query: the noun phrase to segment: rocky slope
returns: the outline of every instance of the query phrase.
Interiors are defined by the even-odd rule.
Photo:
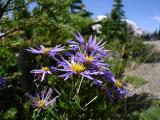
[[[130,76],[138,76],[143,78],[149,82],[143,85],[137,89],[134,90],[134,93],[148,93],[154,95],[155,97],[160,99],[160,62],[156,62],[158,63],[143,63],[139,65],[138,64],[136,68],[129,71],[128,70],[126,74]],[[160,41],[154,41],[152,42],[147,42],[147,44],[151,44],[155,45],[155,49],[158,51],[160,51]]]

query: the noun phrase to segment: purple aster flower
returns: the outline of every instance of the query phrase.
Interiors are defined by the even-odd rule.
[[[72,50],[79,50],[81,47],[81,50],[85,50],[86,54],[89,55],[91,55],[89,54],[93,51],[97,51],[95,52],[102,54],[106,56],[108,51],[111,51],[109,50],[104,50],[104,44],[107,42],[102,43],[102,40],[101,40],[98,42],[97,43],[96,36],[92,39],[92,35],[90,36],[87,42],[85,41],[83,36],[79,33],[77,34],[79,35],[75,35],[76,39],[77,39],[78,43],[74,41],[70,40],[67,42],[69,43]]]
[[[105,86],[101,84],[97,84],[99,85],[97,87],[101,89],[99,90],[101,90],[108,95],[110,102],[112,102],[112,104],[115,100],[118,101],[124,100],[128,95],[129,93],[130,92],[123,87],[127,85],[126,84],[122,84],[121,82],[114,80],[114,82],[111,87],[109,84],[109,86]]]
[[[52,69],[60,71],[62,71],[67,72],[63,74],[58,77],[63,77],[64,79],[65,80],[66,80],[73,75],[80,75],[89,79],[93,81],[94,83],[95,81],[95,84],[99,83],[103,83],[101,81],[97,80],[91,76],[94,75],[100,74],[98,72],[94,72],[93,70],[93,72],[86,68],[84,64],[80,62],[76,61],[75,61],[73,57],[71,57],[71,62],[68,61],[63,58],[62,57],[63,61],[63,62],[60,63],[60,67],[61,65],[62,69],[57,68],[53,67],[52,68]]]
[[[41,44],[38,50],[37,50],[33,48],[27,49],[27,51],[29,51],[34,54],[39,54],[48,55],[53,57],[60,51],[66,50],[64,49],[65,48],[60,46],[62,45],[56,45],[55,47],[47,48],[46,48],[42,45]]]
[[[84,40],[84,37],[78,32],[78,35],[75,35],[75,37],[79,43],[76,42],[76,41],[68,40],[68,42],[70,45],[69,45],[72,50],[79,50],[80,48],[79,46],[82,46],[84,49],[86,45],[85,40]],[[79,44],[80,43],[80,44]]]
[[[98,74],[97,78],[98,77],[101,78],[103,81],[108,82],[114,83],[115,82],[115,78],[114,76],[108,67],[109,65],[103,62],[106,62],[104,61],[102,56],[100,55],[94,55],[95,52],[93,52],[89,55],[91,56],[85,55],[83,54],[78,52],[74,57],[73,55],[73,59],[77,61],[79,61],[84,64],[85,67],[91,71],[95,73],[96,71]]]
[[[31,73],[34,73],[36,76],[41,77],[41,81],[43,81],[45,77],[46,74],[52,74],[49,68],[47,67],[43,67],[40,69],[36,70],[32,70]]]
[[[53,98],[51,98],[52,91],[51,87],[48,91],[47,93],[46,90],[47,89],[42,90],[41,94],[40,94],[36,92],[36,96],[34,97],[33,97],[28,94],[26,94],[30,99],[34,108],[38,108],[38,110],[46,109],[47,107],[55,103],[57,98],[60,96],[57,96]]]
[[[3,88],[6,84],[6,80],[4,78],[0,77],[0,88]]]
[[[78,35],[75,35],[76,38],[81,45],[85,45],[85,40],[83,36],[78,32]]]
[[[77,42],[70,40],[66,41],[69,43],[69,48],[70,46],[71,50],[75,51],[79,50],[79,44]]]
[[[99,54],[96,54],[93,50],[90,55],[85,55],[79,52],[77,52],[77,54],[73,57],[76,61],[80,61],[82,63],[86,66],[90,65],[89,66],[90,68],[94,68],[95,70],[99,70],[99,68],[106,70],[110,70],[106,67],[108,67],[108,64],[104,63],[103,56]]]
[[[110,88],[111,95],[112,93],[112,98],[115,100],[124,100],[127,96],[129,93],[129,91],[124,88],[126,85],[127,84],[124,84],[117,80],[116,82],[115,80],[115,82],[111,89]]]
[[[113,83],[113,85],[116,81],[114,74],[109,70],[102,70],[103,74],[102,73],[101,77],[105,82],[109,83]]]
[[[88,56],[89,55],[85,55],[79,52],[78,51],[74,57],[74,59],[79,61],[83,63],[91,63],[96,61],[96,59],[97,61],[99,57],[93,54],[95,53],[92,53],[92,54]]]
[[[92,34],[89,38],[88,43],[86,45],[86,51],[89,55],[92,51],[95,51],[100,53],[107,54],[105,53],[109,50],[104,50],[104,44],[107,42],[102,43],[102,40],[101,40],[98,42],[97,43],[96,36],[92,39]]]
[[[113,95],[113,99],[118,100],[123,100],[127,97],[128,91],[124,89],[120,88],[116,89],[118,90],[114,90]]]
[[[122,88],[127,84],[122,84],[120,81],[116,80],[114,84],[115,87],[118,88]]]

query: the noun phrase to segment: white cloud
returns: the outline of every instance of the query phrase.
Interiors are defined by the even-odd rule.
[[[154,20],[158,22],[160,22],[160,16],[154,16],[153,19]]]

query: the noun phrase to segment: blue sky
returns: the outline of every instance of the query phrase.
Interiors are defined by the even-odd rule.
[[[124,8],[126,17],[131,20],[135,22],[136,24],[144,29],[151,31],[155,31],[155,29],[158,29],[160,25],[160,0],[123,0]],[[86,9],[94,13],[93,18],[96,18],[96,16],[101,15],[105,15],[105,14],[110,12],[112,8],[113,0],[83,0],[84,4],[86,5]]]

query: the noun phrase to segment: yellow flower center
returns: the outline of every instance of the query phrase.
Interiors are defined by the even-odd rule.
[[[42,70],[47,71],[50,69],[47,67],[42,67]]]
[[[101,67],[100,66],[99,70],[102,71],[105,69]]]
[[[51,49],[52,48],[45,48],[44,53],[46,56],[48,54]]]
[[[115,86],[119,88],[121,88],[123,86],[121,82],[117,81],[116,80]]]
[[[89,62],[93,61],[94,59],[94,57],[86,56],[85,57],[86,61]]]
[[[71,63],[71,65],[70,69],[78,73],[82,72],[86,69],[83,64],[77,63]]]
[[[44,100],[39,100],[38,103],[38,107],[40,108],[45,107],[46,101]]]

